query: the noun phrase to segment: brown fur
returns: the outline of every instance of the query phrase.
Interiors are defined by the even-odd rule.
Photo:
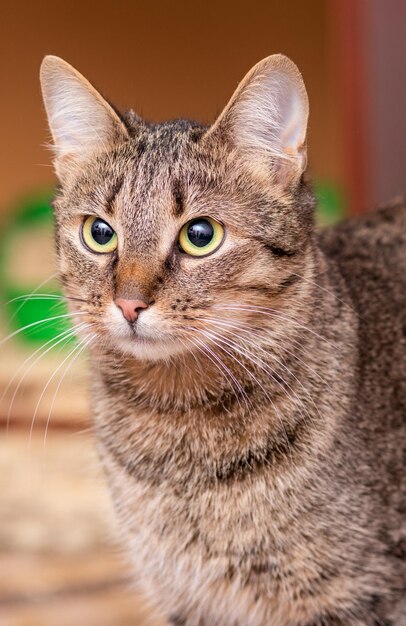
[[[117,120],[110,143],[87,153],[58,159],[62,185],[55,202],[57,242],[62,278],[72,311],[85,311],[95,340],[91,345],[94,415],[99,448],[138,585],[173,625],[188,626],[400,626],[405,624],[405,542],[402,491],[402,436],[406,403],[405,382],[406,207],[404,201],[318,234],[313,226],[314,195],[300,166],[268,154],[253,159],[232,140],[233,115],[247,83],[243,83],[230,106],[209,131],[187,121],[148,125],[132,114],[122,117],[127,134],[125,138]],[[178,252],[176,234],[190,218],[211,215],[226,226],[226,241],[216,254],[198,260]],[[78,234],[84,215],[101,216],[118,232],[119,254],[98,256],[82,248]],[[112,309],[115,296],[142,298],[151,304],[133,331]],[[132,349],[134,332],[144,336]],[[279,67],[291,69],[287,61],[279,60]]]

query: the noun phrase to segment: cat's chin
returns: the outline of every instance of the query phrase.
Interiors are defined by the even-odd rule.
[[[173,339],[166,340],[158,339],[151,339],[139,338],[135,334],[133,338],[127,339],[114,339],[114,346],[127,356],[132,356],[138,360],[154,362],[167,360],[176,355],[184,352],[185,348],[183,344]]]

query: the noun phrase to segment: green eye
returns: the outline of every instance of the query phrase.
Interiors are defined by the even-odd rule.
[[[224,238],[224,228],[220,223],[208,217],[204,217],[191,220],[183,226],[179,234],[178,242],[181,250],[191,256],[202,257],[208,255],[215,251],[221,244]]]
[[[85,221],[82,227],[82,236],[84,244],[93,252],[102,253],[111,253],[117,248],[118,242],[117,235],[110,225],[103,220],[94,216],[89,216]]]

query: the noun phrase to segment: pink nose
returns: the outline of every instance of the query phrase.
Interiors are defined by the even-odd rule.
[[[115,304],[120,308],[125,319],[129,322],[133,322],[137,319],[140,309],[144,309],[149,306],[143,301],[138,299],[130,300],[122,298],[115,299]]]

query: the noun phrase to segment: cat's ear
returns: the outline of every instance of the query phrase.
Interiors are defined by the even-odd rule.
[[[275,55],[265,58],[253,67],[240,84],[226,107],[208,132],[208,136],[216,136],[238,149],[256,166],[270,168],[277,181],[284,186],[297,182],[306,167],[306,133],[309,109],[307,93],[299,70],[291,60],[282,55]]]
[[[114,110],[108,103],[86,79],[69,64],[56,56],[46,56],[42,63],[40,73],[41,84],[44,102],[53,139],[53,147],[55,154],[55,168],[59,178],[63,179],[73,167],[92,151],[102,150],[112,144],[128,139],[128,133],[124,124]]]

